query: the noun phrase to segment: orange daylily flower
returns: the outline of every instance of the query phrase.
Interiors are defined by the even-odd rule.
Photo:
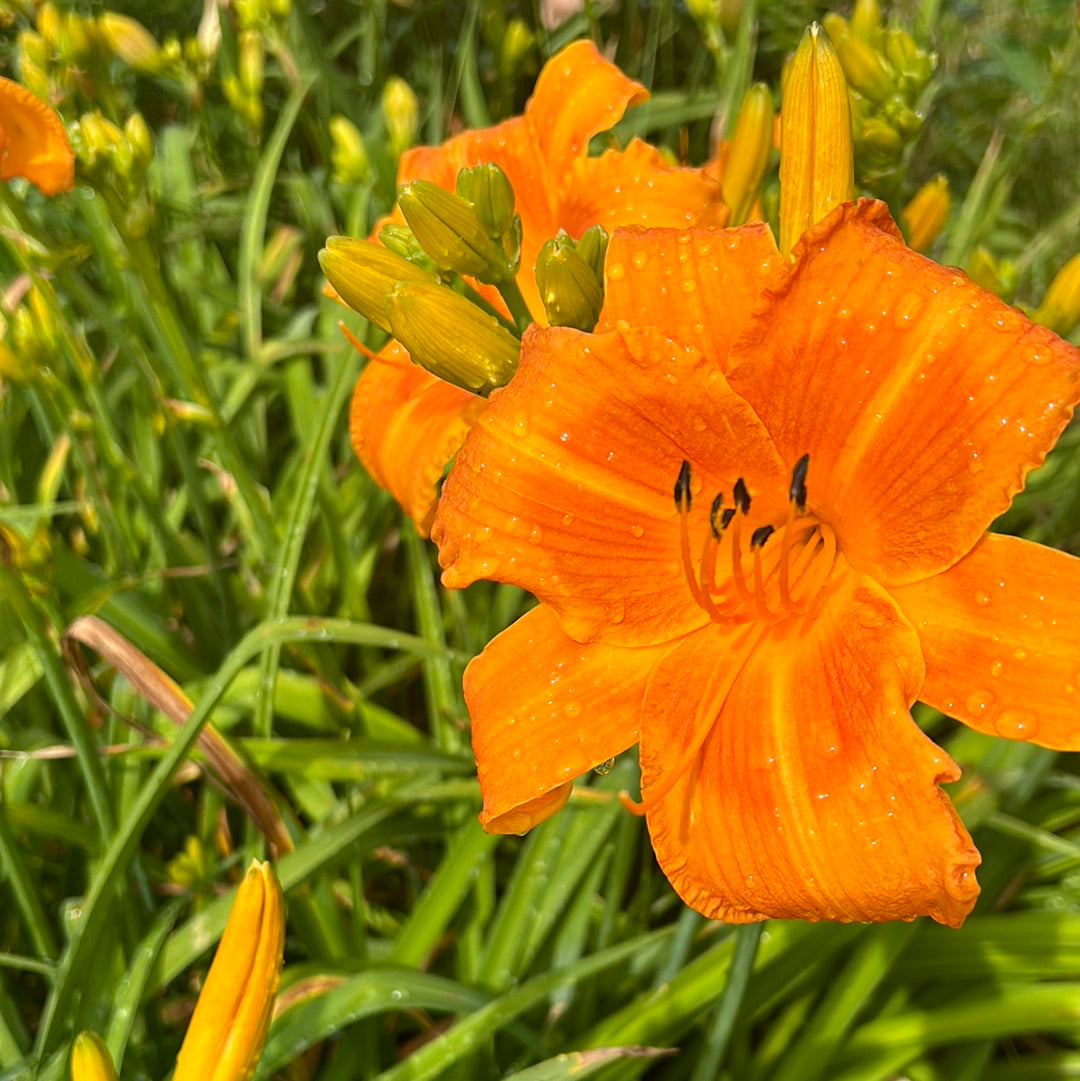
[[[616,231],[608,251],[605,309],[595,333],[533,328],[526,336],[516,378],[491,397],[446,479],[433,531],[450,588],[489,577],[533,591],[541,604],[498,637],[468,666],[465,683],[488,831],[521,832],[563,805],[571,779],[639,741],[643,810],[660,865],[686,903],[709,916],[737,923],[771,917],[868,921],[929,917],[958,927],[976,902],[978,854],[940,785],[958,779],[958,768],[913,722],[908,709],[917,698],[982,731],[1062,749],[1080,749],[1080,560],[1030,542],[984,533],[1056,440],[1080,395],[1080,352],[969,281],[907,248],[881,203],[843,204],[806,233],[785,263],[766,228]]]
[[[72,189],[74,182],[74,158],[63,123],[58,114],[23,86],[0,76],[0,180],[22,177],[34,184],[44,195],[53,195]]]
[[[522,226],[521,267],[516,282],[534,319],[545,322],[533,269],[541,244],[563,230],[575,239],[595,223],[610,229],[621,224],[668,226],[726,223],[727,216],[718,181],[697,169],[671,167],[656,149],[635,138],[625,149],[588,157],[589,139],[617,123],[627,106],[647,99],[647,92],[600,56],[591,41],[571,43],[544,66],[524,114],[487,129],[466,132],[437,147],[420,147],[407,152],[400,161],[398,184],[422,178],[452,191],[460,169],[495,162],[511,181]],[[424,533],[431,526],[438,480],[484,403],[468,392],[446,384],[415,366],[400,347],[392,346],[372,360],[359,379],[352,401],[350,427],[354,449],[375,480],[391,492]],[[479,291],[497,304],[497,293],[483,285]]]

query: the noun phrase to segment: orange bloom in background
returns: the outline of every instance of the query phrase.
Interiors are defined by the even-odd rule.
[[[522,226],[521,265],[516,282],[535,320],[545,322],[533,270],[541,244],[563,230],[576,240],[589,226],[725,224],[727,217],[718,182],[700,170],[670,166],[658,150],[635,138],[624,150],[609,150],[597,157],[587,157],[590,138],[614,125],[629,105],[646,100],[648,93],[600,56],[591,41],[571,43],[544,66],[524,114],[487,129],[466,132],[437,147],[418,147],[401,156],[398,184],[422,178],[452,191],[460,169],[492,161],[504,171],[513,188]],[[352,402],[350,426],[354,449],[375,480],[396,498],[424,533],[430,527],[440,476],[485,403],[481,398],[442,382],[412,363],[400,346],[393,344],[371,361],[358,381]],[[501,306],[493,289],[482,285],[478,291]]]
[[[978,853],[939,784],[957,780],[959,769],[913,722],[908,709],[917,698],[982,731],[1062,749],[1080,749],[1080,561],[1058,551],[985,531],[1053,445],[1080,397],[1080,352],[964,278],[906,248],[881,203],[844,204],[802,236],[788,265],[765,228],[616,231],[607,254],[605,307],[596,333],[532,328],[513,381],[492,395],[445,482],[433,531],[450,588],[488,577],[533,591],[541,604],[496,638],[468,667],[465,683],[488,831],[522,832],[564,804],[572,778],[639,742],[643,810],[659,863],[685,902],[708,916],[738,923],[772,917],[866,921],[929,917],[958,927],[976,902]]]
[[[63,123],[58,114],[23,86],[0,76],[0,180],[22,177],[34,184],[44,195],[53,195],[72,189],[74,182],[74,158]]]

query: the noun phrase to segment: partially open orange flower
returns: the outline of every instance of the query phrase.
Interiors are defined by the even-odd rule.
[[[671,167],[656,149],[635,138],[624,151],[609,150],[597,157],[588,157],[590,137],[615,125],[628,105],[647,99],[647,92],[600,56],[592,42],[580,41],[567,46],[543,68],[524,114],[490,128],[466,132],[437,147],[419,147],[402,155],[398,183],[425,179],[452,191],[459,170],[487,162],[495,162],[511,181],[522,226],[521,269],[516,282],[535,320],[545,321],[533,270],[542,243],[563,230],[576,239],[590,226],[725,224],[727,217],[718,182],[699,170]],[[413,365],[400,347],[391,346],[369,364],[357,384],[351,410],[351,435],[357,454],[376,481],[390,491],[424,532],[431,524],[438,481],[450,457],[460,445],[483,402],[467,392],[443,383]],[[494,300],[495,293],[483,286],[480,290]]]
[[[640,741],[643,809],[659,863],[688,905],[734,923],[772,917],[866,921],[930,917],[959,926],[975,902],[978,853],[939,785],[957,779],[959,769],[913,724],[908,707],[918,698],[982,731],[1062,749],[1080,748],[1080,560],[1025,541],[984,533],[1056,440],[1080,395],[1080,352],[973,284],[905,247],[881,203],[843,205],[802,236],[790,265],[780,259],[767,228],[616,231],[608,250],[606,306],[596,334],[537,328],[526,335],[518,373],[482,413],[448,475],[433,530],[449,587],[489,577],[530,589],[542,603],[492,642],[466,671],[466,688],[488,831],[520,832],[563,805],[573,777]]]
[[[72,189],[74,181],[74,158],[61,117],[22,85],[0,76],[0,181],[23,176],[48,196]]]

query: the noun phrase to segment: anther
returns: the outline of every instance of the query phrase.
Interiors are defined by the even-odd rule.
[[[743,478],[740,477],[736,482],[733,491],[733,496],[737,509],[744,514],[748,514],[751,503],[750,496],[748,492]]]
[[[808,453],[800,457],[793,468],[789,494],[789,498],[800,514],[805,512],[807,496],[806,481],[809,459]]]
[[[720,532],[724,531],[730,524],[736,513],[736,508],[729,508],[724,510],[720,516]]]
[[[763,525],[754,531],[751,536],[750,544],[751,550],[763,547],[775,530],[772,525]]]
[[[680,512],[689,512],[691,505],[691,494],[690,489],[691,469],[688,461],[683,460],[675,483],[673,492],[676,509]]]
[[[728,521],[724,521],[719,527],[717,523],[723,501],[723,497],[722,493],[718,493],[715,497],[711,505],[709,516],[709,524],[714,538],[719,541],[722,529],[726,527]]]

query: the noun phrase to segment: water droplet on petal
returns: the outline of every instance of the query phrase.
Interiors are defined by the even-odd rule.
[[[563,710],[564,714],[569,718],[574,718],[580,715],[582,708],[581,703],[577,701],[569,701],[564,705]]]
[[[613,263],[607,267],[607,275],[610,280],[615,281],[621,280],[625,274],[625,267],[620,263]]]
[[[1016,649],[1014,653],[1015,660],[1022,662],[1028,659],[1029,654],[1027,649],[1021,647]]]
[[[635,524],[631,526],[630,533],[636,538],[640,539],[644,534],[644,527],[639,524]]]
[[[646,266],[648,259],[647,252],[639,251],[633,254],[632,259],[632,264],[636,269],[641,270]]]
[[[569,527],[573,523],[574,519],[574,515],[570,513],[563,514],[562,523],[565,527]]]
[[[989,669],[991,675],[996,677],[1000,675],[1004,668],[1003,662],[999,660],[992,663]]]
[[[528,539],[529,543],[536,545],[541,543],[543,539],[543,532],[540,526],[534,526],[528,534]]]
[[[987,606],[990,602],[990,595],[981,591],[975,592],[974,599],[975,603],[980,606]]]
[[[994,727],[999,734],[1006,738],[1030,740],[1035,736],[1038,730],[1038,721],[1035,713],[1027,709],[1005,709],[995,718]]]
[[[625,605],[622,601],[617,601],[608,608],[608,618],[611,623],[618,624],[622,622],[625,618]]]
[[[965,706],[969,713],[977,717],[982,716],[995,703],[995,697],[993,693],[984,689],[975,689],[966,699]]]

